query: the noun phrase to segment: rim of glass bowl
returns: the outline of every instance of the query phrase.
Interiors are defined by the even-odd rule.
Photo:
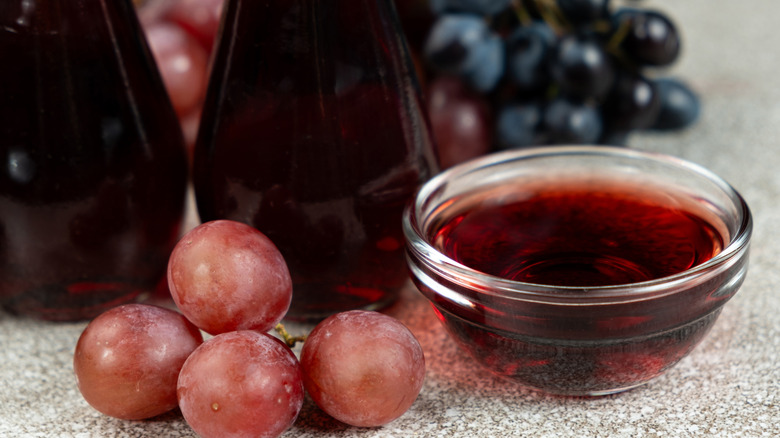
[[[403,229],[410,255],[448,281],[469,290],[503,298],[563,305],[593,305],[646,300],[674,294],[680,290],[685,290],[685,283],[720,273],[738,261],[748,249],[752,232],[752,214],[743,197],[726,181],[711,171],[695,163],[670,155],[615,146],[597,146],[576,145],[572,146],[547,146],[492,153],[449,168],[432,178],[421,187],[403,215]],[[428,243],[421,232],[419,212],[426,199],[446,185],[446,181],[509,161],[562,155],[615,156],[631,159],[651,160],[661,164],[675,166],[696,174],[714,184],[732,200],[736,209],[743,214],[732,239],[721,252],[707,261],[677,274],[647,281],[626,284],[590,287],[570,286],[556,286],[516,281],[483,273],[460,263],[441,253]]]

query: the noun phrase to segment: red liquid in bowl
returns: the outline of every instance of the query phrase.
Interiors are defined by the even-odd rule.
[[[681,359],[701,340],[718,317],[722,302],[734,294],[742,281],[728,281],[734,273],[724,273],[682,292],[650,300],[593,301],[580,306],[565,302],[566,296],[586,296],[594,287],[642,282],[677,274],[709,260],[722,250],[729,237],[722,223],[694,199],[651,190],[644,185],[573,181],[503,188],[458,199],[437,216],[428,239],[442,253],[471,268],[495,276],[528,283],[581,287],[560,289],[562,301],[553,303],[526,298],[517,300],[505,295],[479,294],[471,288],[448,284],[472,304],[466,306],[439,295],[416,279],[417,286],[432,299],[437,314],[452,334],[477,360],[495,372],[527,386],[558,394],[595,395],[615,392],[637,386],[657,376]],[[743,261],[733,269],[744,269]]]
[[[678,273],[709,260],[723,248],[723,239],[715,227],[706,220],[679,205],[666,205],[655,200],[606,187],[595,190],[573,187],[561,188],[552,187],[510,203],[475,203],[474,207],[447,219],[445,224],[437,229],[431,241],[436,248],[454,260],[479,271],[516,281],[557,286],[603,286],[635,283],[664,277]]]

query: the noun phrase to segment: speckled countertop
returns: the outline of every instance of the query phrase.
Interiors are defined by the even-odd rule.
[[[729,1],[725,0],[645,1],[645,5],[661,7],[675,18],[684,33],[684,54],[672,72],[687,79],[703,96],[704,111],[699,123],[688,131],[671,135],[645,135],[632,137],[630,147],[674,154],[706,166],[733,184],[750,203],[755,221],[750,273],[739,294],[727,304],[718,322],[701,345],[668,373],[645,386],[621,394],[597,398],[565,398],[548,396],[517,388],[491,377],[456,348],[419,294],[410,286],[390,313],[404,321],[416,335],[426,352],[427,372],[425,387],[408,413],[385,427],[374,429],[351,428],[328,419],[308,399],[295,426],[283,437],[470,437],[690,437],[698,436],[737,437],[780,437],[780,263],[775,249],[780,248],[780,23],[780,2],[774,0]],[[20,319],[0,313],[0,437],[195,437],[178,412],[140,423],[107,418],[89,407],[78,392],[72,370],[72,351],[85,323],[56,324]]]

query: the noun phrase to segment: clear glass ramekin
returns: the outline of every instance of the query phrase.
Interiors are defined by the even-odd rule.
[[[693,349],[712,327],[726,302],[736,293],[746,277],[753,220],[747,204],[737,191],[720,177],[697,165],[677,158],[626,148],[595,146],[552,146],[492,154],[452,167],[426,182],[404,214],[403,225],[407,246],[407,258],[413,283],[432,304],[441,322],[458,343],[486,368],[521,385],[549,393],[568,395],[602,395],[623,391],[645,383],[665,372]],[[518,187],[552,185],[562,180],[599,181],[601,185],[644,187],[648,196],[683,203],[710,222],[722,237],[722,249],[713,258],[676,274],[641,282],[590,287],[556,286],[515,281],[477,271],[440,252],[430,241],[444,217],[451,216],[477,195],[486,198],[479,202],[500,203],[517,195]]]

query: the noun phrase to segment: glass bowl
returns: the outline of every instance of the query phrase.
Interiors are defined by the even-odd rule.
[[[424,184],[402,218],[411,277],[417,288],[431,302],[441,322],[460,345],[490,371],[530,388],[561,395],[602,395],[623,391],[643,384],[665,372],[687,354],[703,339],[718,317],[724,304],[736,293],[746,277],[752,218],[746,202],[727,182],[702,167],[674,157],[624,148],[600,146],[555,146],[494,153],[448,169]]]

